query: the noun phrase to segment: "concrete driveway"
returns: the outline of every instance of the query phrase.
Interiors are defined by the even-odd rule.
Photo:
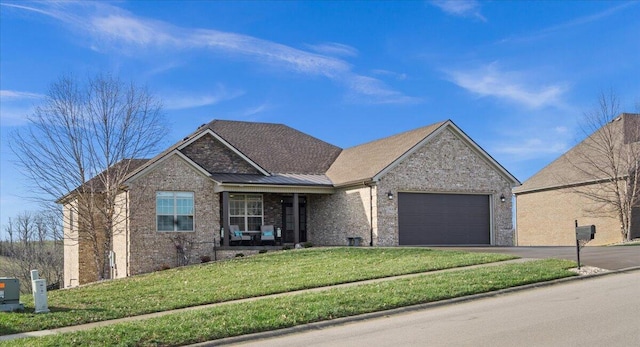
[[[592,266],[609,270],[618,270],[640,266],[640,246],[620,246],[598,247],[585,247],[580,250],[581,265],[586,266]],[[489,246],[485,247],[430,247],[441,249],[454,249],[475,252],[485,252],[510,254],[524,258],[554,258],[576,260],[576,247],[512,247]]]

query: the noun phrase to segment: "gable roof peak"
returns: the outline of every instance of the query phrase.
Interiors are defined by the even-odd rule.
[[[621,113],[590,133],[581,141],[542,168],[525,181],[522,185],[514,190],[516,194],[569,187],[574,185],[591,183],[608,178],[612,175],[603,163],[599,169],[594,169],[594,165],[608,161],[605,155],[598,148],[598,142],[604,137],[613,140],[615,145],[628,145],[637,143],[640,139],[640,113]]]

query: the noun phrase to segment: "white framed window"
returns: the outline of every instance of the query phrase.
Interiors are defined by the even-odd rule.
[[[194,231],[194,192],[156,192],[156,217],[157,231],[169,232],[176,231]]]
[[[233,194],[229,196],[229,225],[238,225],[240,231],[259,231],[264,219],[263,212],[263,199],[262,195],[252,194]]]

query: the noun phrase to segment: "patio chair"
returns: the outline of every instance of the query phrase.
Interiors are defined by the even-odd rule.
[[[274,226],[272,225],[262,225],[261,228],[261,243],[270,242],[274,245],[275,245],[275,241]]]
[[[250,241],[251,237],[247,235],[244,235],[242,231],[239,230],[239,226],[237,225],[230,225],[229,228],[229,238],[230,236],[229,243],[230,245],[235,242],[239,243],[237,244],[241,246],[243,241]]]

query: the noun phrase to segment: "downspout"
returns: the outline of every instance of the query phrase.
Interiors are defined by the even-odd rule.
[[[517,220],[518,212],[517,195],[513,194],[512,195],[512,199],[514,206],[511,211],[515,213],[512,217],[513,226],[514,244],[513,246],[519,246],[518,241],[518,226],[517,228],[518,222],[518,218]]]
[[[127,205],[125,218],[126,218],[125,226],[126,228],[126,244],[125,251],[126,249],[125,260],[125,277],[131,276],[130,265],[130,236],[131,232],[130,227],[130,191],[127,191],[126,198],[126,205]]]
[[[370,247],[373,247],[373,186],[371,185],[369,185],[370,197]]]

